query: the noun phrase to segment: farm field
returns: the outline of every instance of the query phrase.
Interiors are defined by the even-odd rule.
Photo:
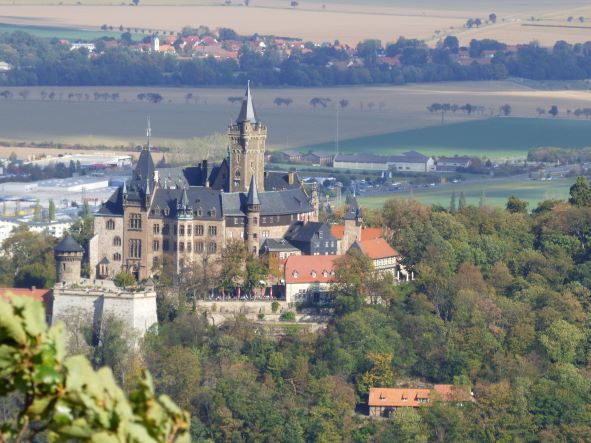
[[[490,158],[525,158],[528,150],[537,147],[555,147],[578,148],[591,146],[591,121],[582,121],[562,119],[497,117],[491,119],[443,125],[347,140],[340,143],[340,153],[371,153],[392,155],[410,150],[416,150],[427,155],[437,156],[448,155],[469,155],[486,156]],[[334,152],[334,143],[310,146],[315,151]]]
[[[457,199],[463,191],[468,205],[479,205],[481,191],[485,191],[486,204],[493,206],[504,206],[509,196],[514,195],[521,199],[528,201],[530,210],[536,207],[539,202],[548,199],[567,199],[570,188],[574,182],[574,178],[563,178],[550,181],[541,181],[502,179],[487,180],[483,182],[469,182],[445,185],[440,187],[414,190],[412,194],[408,192],[401,192],[384,195],[364,197],[360,197],[360,205],[369,208],[381,208],[385,201],[392,198],[413,199],[426,204],[437,204],[445,207],[449,206],[452,194],[455,190]]]
[[[260,89],[255,87],[253,91],[258,116],[269,125],[269,149],[304,148],[324,142],[327,150],[336,138],[337,117],[336,105],[340,99],[348,100],[348,105],[339,115],[339,137],[343,140],[440,125],[441,115],[428,113],[427,108],[432,102],[479,105],[486,109],[485,115],[467,116],[460,112],[446,116],[446,124],[477,120],[494,115],[502,104],[510,103],[515,117],[535,117],[537,107],[549,108],[554,103],[562,110],[591,107],[591,93],[586,91],[559,91],[537,90],[509,81],[499,82],[473,82],[374,87]],[[151,116],[155,143],[161,143],[209,135],[216,132],[225,133],[228,124],[238,113],[239,103],[229,103],[228,97],[242,97],[244,88],[191,88],[50,88],[6,88],[14,94],[11,100],[0,100],[0,140],[100,144],[117,146],[143,142],[146,117]],[[139,101],[137,95],[145,92],[160,92],[164,98],[158,105]],[[332,100],[326,109],[312,107],[309,103],[313,97],[327,97]],[[288,97],[294,100],[290,106],[278,107],[272,103],[276,97]],[[93,98],[95,93],[119,94],[116,101]],[[552,124],[549,119],[540,119],[540,125]],[[28,94],[26,101],[19,96],[24,90]]]
[[[120,30],[114,31],[105,31],[98,29],[87,30],[83,29],[28,25],[13,25],[0,23],[0,32],[12,32],[19,31],[26,32],[32,35],[43,38],[56,38],[74,40],[92,40],[104,37],[119,38],[121,34]],[[132,33],[132,37],[138,41],[144,35]]]
[[[83,28],[97,28],[104,24],[115,26],[135,27],[165,31],[180,31],[183,26],[230,27],[243,34],[257,33],[296,37],[318,41],[332,41],[336,39],[351,44],[370,38],[378,38],[385,42],[395,40],[400,36],[425,39],[433,44],[443,36],[450,34],[457,35],[464,44],[472,38],[494,38],[511,43],[526,43],[534,39],[547,46],[560,39],[573,42],[588,40],[590,26],[565,22],[568,16],[580,17],[588,13],[588,2],[581,0],[568,0],[557,2],[548,0],[498,1],[480,1],[456,0],[449,2],[430,0],[371,0],[367,2],[359,0],[332,1],[320,0],[301,1],[297,8],[290,8],[287,0],[254,0],[248,8],[237,0],[230,6],[224,6],[222,1],[204,0],[141,0],[140,6],[134,7],[110,0],[67,0],[58,2],[54,0],[5,0],[0,3],[0,23]],[[468,30],[462,27],[469,17],[486,19],[492,11],[499,17],[496,24],[488,24],[476,29]],[[556,23],[566,27],[557,32]],[[537,21],[528,23],[532,15]]]

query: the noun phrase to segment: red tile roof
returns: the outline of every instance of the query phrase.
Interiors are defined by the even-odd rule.
[[[290,256],[287,260],[285,266],[285,279],[286,283],[329,283],[333,281],[334,276],[333,274],[336,260],[342,256]]]
[[[472,401],[470,390],[456,387],[453,385],[445,384],[443,385],[434,385],[433,389],[401,388],[370,388],[368,406],[373,407],[418,407],[429,403],[434,400],[445,401],[459,401],[457,402]]]
[[[382,237],[382,232],[381,228],[362,228],[362,241],[378,238]],[[331,231],[334,237],[339,240],[344,237],[344,233],[345,225],[331,225]]]
[[[387,243],[387,241],[382,238],[376,238],[369,240],[362,240],[361,242],[357,242],[362,252],[370,258],[374,260],[379,259],[391,257],[397,257],[401,255]]]
[[[33,287],[31,288],[0,288],[0,298],[7,300],[15,296],[30,297],[42,302],[44,301],[45,296],[49,294],[51,290],[49,289],[38,289]]]

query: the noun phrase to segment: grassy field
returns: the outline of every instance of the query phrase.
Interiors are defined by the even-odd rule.
[[[487,0],[480,1],[458,0],[447,1],[433,0],[314,0],[300,1],[298,8],[290,8],[288,0],[252,0],[250,7],[245,7],[241,1],[235,0],[231,6],[224,6],[222,0],[141,0],[139,7],[130,7],[128,3],[109,0],[1,0],[0,5],[0,21],[8,23],[47,26],[97,28],[104,24],[116,26],[148,28],[166,31],[178,31],[185,25],[204,25],[212,27],[230,27],[241,33],[248,34],[256,33],[298,37],[318,41],[332,41],[336,39],[353,44],[368,38],[378,38],[385,42],[395,40],[400,36],[425,39],[434,44],[446,34],[457,35],[463,43],[473,38],[495,38],[511,43],[526,43],[535,39],[546,46],[560,39],[575,42],[588,41],[589,29],[572,26],[566,29],[524,26],[533,15],[538,25],[566,24],[567,16],[586,16],[589,6],[586,0],[565,0],[558,2],[550,0],[495,1]],[[468,18],[480,17],[484,22],[492,11],[499,17],[496,24],[486,24],[477,29],[466,30],[463,26]]]
[[[539,147],[558,147],[577,148],[591,146],[591,121],[581,121],[561,119],[535,118],[494,118],[490,119],[442,125],[419,129],[346,140],[340,143],[340,153],[355,153],[368,152],[380,154],[394,154],[412,150],[417,150],[427,155],[475,155],[493,158],[506,158],[525,157],[529,149]],[[334,152],[334,143],[310,146],[313,151]]]
[[[556,179],[550,181],[538,181],[522,180],[518,181],[504,180],[488,180],[484,182],[471,182],[451,184],[436,188],[427,188],[411,192],[403,192],[371,197],[360,197],[360,204],[365,207],[372,208],[381,208],[385,201],[392,198],[411,199],[417,200],[426,204],[437,204],[445,207],[449,206],[452,194],[455,190],[457,199],[463,191],[468,205],[479,205],[480,193],[484,191],[487,204],[494,206],[504,206],[509,196],[514,195],[529,202],[529,209],[533,209],[541,201],[548,199],[567,199],[570,187],[574,182],[574,178]]]
[[[559,91],[537,90],[507,81],[503,82],[472,82],[373,87],[254,89],[255,106],[260,118],[269,125],[269,149],[280,149],[311,146],[325,142],[328,149],[336,138],[336,103],[341,99],[349,100],[349,104],[339,115],[340,139],[344,140],[423,128],[440,126],[440,116],[427,111],[427,106],[434,102],[467,103],[483,106],[494,113],[502,103],[512,104],[514,116],[533,117],[537,106],[547,108],[552,104],[557,104],[561,110],[582,107],[591,107],[591,93],[584,91]],[[229,122],[238,115],[239,103],[231,104],[227,97],[242,96],[243,88],[124,88],[110,87],[66,88],[31,88],[10,88],[15,98],[11,100],[0,100],[0,140],[10,140],[125,145],[143,140],[145,121],[149,114],[152,118],[153,132],[156,139],[185,139],[225,131]],[[138,101],[136,95],[143,92],[160,92],[165,99],[157,105]],[[476,122],[485,116],[468,116],[458,113],[445,118],[449,124],[469,121]],[[314,97],[329,97],[332,103],[325,109],[313,109],[308,102]],[[94,100],[94,92],[119,93],[117,102]],[[293,99],[293,105],[279,108],[272,103],[276,97],[288,97]],[[54,93],[54,100],[42,100],[42,93]],[[78,93],[88,95],[88,100],[70,97]],[[21,100],[19,95],[25,89],[29,94],[27,100]],[[547,119],[542,119],[543,124],[553,124]],[[187,102],[186,95],[190,93],[193,98]],[[372,111],[368,110],[371,102],[375,105]]]
[[[105,37],[120,38],[121,32],[117,30],[115,31],[88,30],[73,28],[68,28],[45,26],[23,25],[19,25],[0,23],[0,32],[9,32],[22,31],[41,38],[56,38],[72,40],[93,40]],[[141,39],[145,35],[132,33],[132,37],[137,40]]]

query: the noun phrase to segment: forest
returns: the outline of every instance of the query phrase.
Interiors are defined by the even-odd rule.
[[[334,317],[326,331],[317,334],[305,333],[295,325],[282,336],[269,336],[240,316],[218,328],[196,313],[191,295],[180,287],[159,301],[159,331],[147,334],[139,349],[130,348],[125,339],[128,331],[113,318],[101,342],[81,344],[70,351],[86,354],[97,368],[108,364],[125,391],[136,384],[144,367],[151,371],[157,393],[167,394],[190,414],[192,441],[355,442],[380,441],[420,442],[585,441],[591,433],[591,256],[591,188],[587,180],[581,176],[571,188],[569,201],[545,201],[530,210],[526,202],[511,196],[505,208],[491,208],[483,201],[479,206],[429,207],[411,200],[391,199],[381,210],[366,211],[365,220],[369,225],[386,227],[392,245],[405,256],[408,265],[416,271],[416,282],[387,288],[371,280],[371,263],[360,254],[349,254],[339,261],[334,295]],[[364,406],[370,386],[412,385],[416,381],[470,386],[476,401],[460,406],[440,402],[414,410],[401,410],[388,420],[367,419]]]
[[[420,40],[400,38],[395,42],[384,45],[378,39],[358,43],[355,53],[362,63],[340,70],[334,62],[350,60],[350,56],[346,51],[333,45],[325,46],[306,42],[305,51],[295,50],[287,57],[276,47],[271,46],[263,53],[255,51],[245,44],[239,52],[238,60],[207,58],[185,58],[180,60],[175,56],[133,50],[122,41],[121,45],[90,56],[87,49],[70,50],[70,46],[55,39],[41,39],[20,31],[0,34],[0,60],[10,64],[12,69],[0,75],[0,85],[9,86],[159,86],[219,86],[243,85],[248,78],[259,87],[296,86],[309,87],[370,84],[402,84],[414,82],[426,82],[504,79],[511,76],[537,80],[573,80],[591,78],[591,42],[572,45],[560,40],[553,48],[541,48],[535,43],[519,46],[515,52],[509,51],[503,43],[492,40],[473,40],[467,49],[471,57],[480,58],[484,51],[495,51],[490,64],[473,63],[466,66],[457,63],[456,57],[460,48],[456,37],[448,37],[435,48],[430,48]],[[400,66],[393,66],[379,62],[382,57],[399,57]]]

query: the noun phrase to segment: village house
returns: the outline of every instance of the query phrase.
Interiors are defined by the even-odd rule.
[[[373,239],[357,241],[351,246],[357,249],[371,259],[375,271],[380,274],[390,273],[396,281],[407,281],[412,280],[412,273],[408,272],[402,263],[402,257],[395,249],[391,247],[385,239],[381,238],[375,238]]]
[[[325,256],[320,255],[316,256],[290,256],[285,263],[285,294],[287,303],[304,303],[308,302],[323,303],[330,301],[331,297],[331,290],[335,275],[335,264],[339,256],[331,255]]]
[[[434,385],[432,388],[387,388],[375,387],[370,389],[368,403],[370,417],[387,417],[394,413],[400,408],[417,408],[425,406],[429,406],[438,401],[455,403],[458,405],[462,405],[473,400],[469,388],[459,387],[447,384]]]

